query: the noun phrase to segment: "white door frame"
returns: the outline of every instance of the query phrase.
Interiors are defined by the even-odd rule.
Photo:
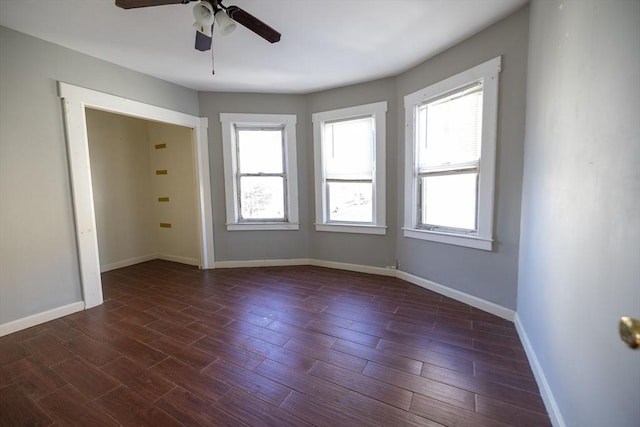
[[[103,300],[92,184],[85,111],[87,107],[95,109],[144,119],[187,127],[192,129],[195,156],[198,212],[198,224],[200,251],[200,268],[206,269],[214,268],[213,230],[207,134],[208,122],[207,118],[201,118],[128,99],[72,85],[58,81],[59,96],[63,102],[75,218],[76,233],[79,256],[80,274],[85,308],[90,308],[101,304]]]

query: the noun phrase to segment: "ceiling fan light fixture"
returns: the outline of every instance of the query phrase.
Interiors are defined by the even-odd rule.
[[[216,24],[219,29],[221,34],[224,36],[231,34],[236,28],[236,24],[227,14],[224,10],[220,9],[215,12],[215,20]]]
[[[212,6],[208,1],[202,1],[194,6],[193,10],[193,14],[196,21],[194,25],[198,31],[205,33],[206,32],[199,29],[201,28],[208,28],[208,35],[211,36],[211,28],[214,22],[214,10]]]

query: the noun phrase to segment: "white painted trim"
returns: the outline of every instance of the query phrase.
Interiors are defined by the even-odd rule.
[[[92,182],[90,166],[85,110],[83,102],[70,99],[63,99],[71,182],[74,205],[76,236],[78,248],[80,273],[83,297],[86,308],[97,306],[103,302],[103,298],[100,274],[100,267]]]
[[[84,302],[80,301],[35,314],[16,320],[2,324],[0,324],[0,337],[44,323],[61,317],[66,316],[85,309],[85,305]]]
[[[264,222],[254,223],[233,223],[227,224],[227,231],[244,231],[267,230],[299,230],[299,224],[297,223],[286,222],[270,223]]]
[[[354,264],[345,263],[322,260],[311,259],[310,262],[311,265],[335,269],[366,273],[384,276],[392,277],[396,277],[396,270],[381,267],[377,267]]]
[[[103,300],[96,228],[85,112],[86,107],[144,119],[157,121],[192,128],[195,134],[196,178],[198,182],[198,229],[200,233],[200,265],[204,268],[211,268],[214,264],[213,239],[207,134],[206,129],[207,121],[201,118],[128,99],[72,85],[62,82],[58,82],[59,95],[63,100],[73,197],[80,268],[80,274],[84,303],[87,309],[100,304]]]
[[[326,231],[330,232],[351,233],[369,234],[382,235],[386,235],[387,226],[381,226],[358,224],[345,224],[329,223],[327,224],[315,224],[316,231]]]
[[[411,229],[403,228],[403,233],[404,237],[433,241],[441,243],[444,243],[491,251],[493,247],[493,240],[486,240],[473,236],[458,235],[431,231],[419,229]]]
[[[383,101],[369,104],[316,113],[312,113],[314,148],[314,174],[316,210],[316,231],[326,231],[386,235],[386,122],[387,102]],[[327,121],[353,118],[363,116],[372,116],[375,124],[375,145],[373,153],[373,201],[374,205],[373,220],[372,224],[362,224],[362,226],[376,227],[368,231],[363,231],[355,225],[339,225],[328,222],[326,205],[327,199],[323,161],[322,143],[324,127],[323,123]],[[332,227],[335,225],[343,228],[339,229]]]
[[[286,266],[311,265],[311,259],[272,259],[270,260],[255,260],[223,261],[219,261],[215,263],[216,268],[234,268],[257,267]]]
[[[248,230],[295,230],[299,229],[298,184],[298,176],[296,130],[297,116],[292,114],[254,114],[232,113],[220,113],[220,119],[222,130],[224,174],[227,231]],[[284,145],[286,184],[287,221],[279,223],[277,227],[268,222],[253,222],[249,224],[239,222],[240,214],[240,208],[238,199],[236,134],[233,130],[235,125],[257,126],[284,126]],[[263,229],[256,226],[265,225]]]
[[[506,320],[513,321],[515,317],[515,311],[483,299],[460,291],[432,281],[398,270],[396,277],[422,287],[464,303],[489,313],[493,314]]]
[[[497,126],[499,81],[499,76],[501,69],[501,57],[499,56],[413,93],[404,96],[405,118],[405,144],[404,179],[405,183],[404,206],[404,237],[433,241],[491,251],[493,247],[494,233],[493,229],[494,219],[495,173],[498,130]],[[483,106],[481,152],[479,163],[480,175],[479,174],[477,209],[478,214],[477,239],[462,235],[456,236],[418,229],[418,202],[416,133],[417,107],[445,93],[462,88],[470,83],[483,81]]]
[[[150,261],[158,258],[158,255],[154,253],[155,254],[150,254],[143,256],[127,259],[108,264],[101,266],[101,272],[105,272],[117,269],[126,267],[144,262]]]
[[[183,264],[195,266],[199,266],[199,260],[195,258],[191,258],[172,255],[166,254],[158,254],[156,258],[162,260],[180,263]]]
[[[195,160],[197,179],[196,178],[198,205],[198,218],[200,218],[197,224],[199,232],[198,236],[200,244],[201,250],[200,268],[205,269],[214,268],[215,263],[214,250],[213,225],[211,193],[210,173],[208,139],[208,118],[200,118],[200,122],[199,126],[195,128],[193,133],[195,137]]]
[[[549,384],[525,329],[517,313],[516,313],[514,323],[523,346],[537,383],[540,389],[540,393],[550,418],[551,422],[554,427],[567,427],[562,415],[558,404],[553,395],[552,389]]]

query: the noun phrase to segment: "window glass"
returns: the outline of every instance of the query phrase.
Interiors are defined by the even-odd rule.
[[[284,208],[285,204],[284,195],[284,178],[269,176],[268,177],[240,176],[240,195],[241,215],[242,219],[253,220],[263,220],[267,219],[274,220],[283,220],[285,216]]]
[[[258,129],[237,129],[238,151],[238,169],[240,173],[281,173],[284,171],[283,158],[283,137],[281,129],[272,129],[268,130]]]
[[[349,178],[353,179],[362,178],[371,179],[373,164],[373,118],[368,117],[329,123],[325,123],[323,138],[324,166],[326,178]]]
[[[356,222],[373,222],[372,183],[330,182],[329,181],[327,191],[329,202],[329,221]]]
[[[428,227],[440,227],[467,230],[476,230],[476,222],[477,180],[477,173],[464,173],[448,175],[428,175],[421,178],[422,217],[420,222]]]

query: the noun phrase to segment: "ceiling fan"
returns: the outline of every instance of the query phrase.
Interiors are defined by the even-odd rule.
[[[193,26],[196,30],[195,49],[202,51],[211,50],[212,40],[212,32],[214,23],[218,25],[220,32],[224,35],[230,34],[236,27],[236,22],[242,25],[271,43],[278,42],[281,37],[280,33],[260,20],[237,6],[224,6],[221,0],[202,0],[195,4],[193,11],[196,22]],[[187,4],[197,0],[115,0],[116,6],[126,9],[175,4]]]

